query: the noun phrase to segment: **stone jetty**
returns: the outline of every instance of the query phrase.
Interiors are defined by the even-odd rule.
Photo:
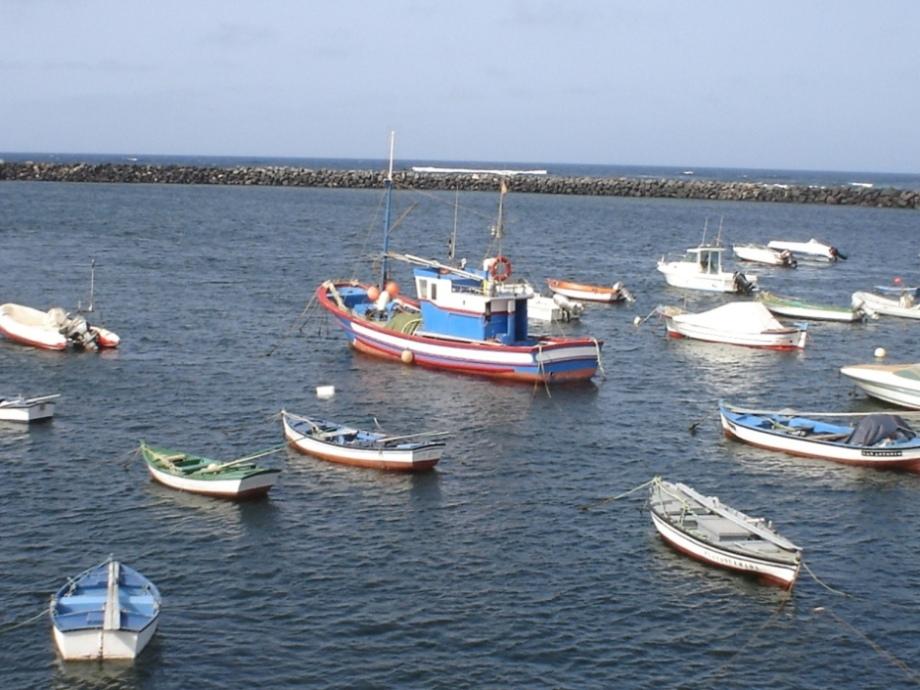
[[[811,186],[770,184],[751,182],[726,182],[698,179],[559,176],[553,175],[518,175],[506,178],[509,189],[514,192],[551,194],[800,203],[910,209],[920,209],[920,191],[856,186]],[[30,181],[108,183],[128,183],[355,188],[382,188],[385,174],[381,171],[318,169],[281,166],[252,166],[218,167],[167,165],[16,162],[0,162],[0,181]],[[498,187],[498,178],[494,174],[445,173],[394,171],[394,182],[399,187],[432,190],[495,191]]]

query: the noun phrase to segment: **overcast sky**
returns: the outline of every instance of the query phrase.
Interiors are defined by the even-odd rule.
[[[384,158],[388,130],[397,130],[399,157],[421,159],[920,172],[920,3],[912,0],[849,1],[769,0],[463,0],[459,2],[411,0],[0,0],[0,151]]]

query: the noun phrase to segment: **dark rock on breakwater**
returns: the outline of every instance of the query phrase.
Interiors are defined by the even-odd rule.
[[[801,203],[915,209],[920,209],[920,191],[846,186],[827,187],[702,180],[580,177],[545,175],[519,175],[506,178],[510,190],[516,192],[554,194]],[[316,169],[272,166],[239,166],[230,168],[168,165],[164,166],[120,164],[65,164],[22,162],[1,162],[0,180],[71,182],[239,185],[258,185],[304,187],[382,188],[385,174],[381,171]],[[498,187],[498,178],[495,174],[443,173],[396,171],[393,178],[397,186],[431,190],[495,191]]]

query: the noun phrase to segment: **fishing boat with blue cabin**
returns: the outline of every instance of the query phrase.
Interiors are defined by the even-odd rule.
[[[105,561],[70,579],[51,598],[50,611],[55,643],[64,660],[134,659],[143,650],[156,631],[160,609],[161,597],[157,587],[147,578],[135,570],[110,557]]]
[[[390,211],[393,182],[393,140],[391,136],[389,172],[385,183],[386,197],[382,268],[378,285],[354,280],[324,281],[314,293],[319,304],[335,318],[353,348],[370,355],[432,369],[517,381],[551,383],[582,381],[592,378],[600,368],[602,342],[592,337],[560,337],[531,335],[528,330],[528,302],[535,290],[525,281],[512,281],[512,261],[501,252],[503,202],[507,189],[502,177],[498,221],[493,231],[498,250],[478,267],[459,265],[389,251]],[[417,299],[404,296],[388,271],[390,258],[412,264]]]

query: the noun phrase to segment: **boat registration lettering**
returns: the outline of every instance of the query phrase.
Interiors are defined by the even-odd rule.
[[[861,455],[867,457],[902,457],[902,451],[894,449],[890,450],[879,450],[865,449],[861,451]]]

